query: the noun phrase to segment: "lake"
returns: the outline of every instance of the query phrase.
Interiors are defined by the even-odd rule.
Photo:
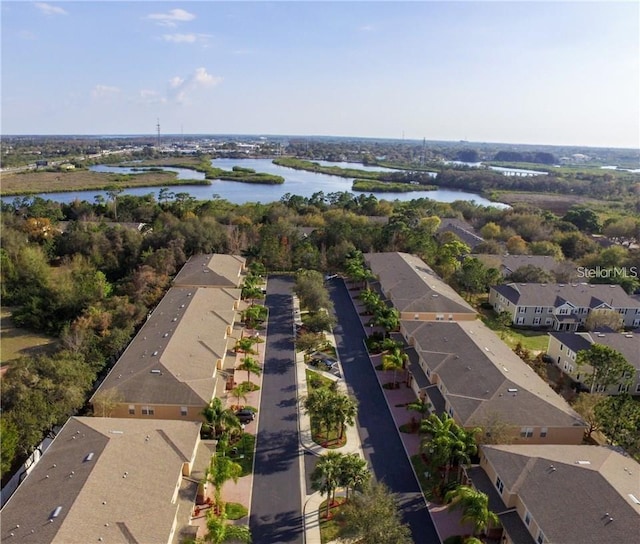
[[[286,193],[309,197],[320,190],[326,194],[334,192],[351,192],[352,179],[293,169],[275,165],[271,159],[238,159],[223,158],[211,160],[212,166],[231,171],[233,166],[240,166],[261,172],[279,175],[285,179],[284,184],[276,185],[248,184],[230,181],[213,180],[211,186],[195,185],[183,185],[169,187],[170,191],[176,193],[183,192],[188,193],[198,200],[207,200],[215,197],[224,199],[237,204],[252,202],[268,203],[280,200]],[[444,189],[431,191],[416,191],[408,193],[400,193],[372,192],[379,199],[407,201],[418,198],[427,198],[441,202],[452,202],[457,200],[472,201],[482,206],[509,207],[504,204],[492,202],[474,193]],[[94,202],[97,194],[107,198],[106,191],[74,191],[70,192],[50,193],[36,195],[46,199],[68,203],[77,199]],[[153,194],[156,198],[161,187],[144,187],[127,189],[122,193],[140,196]],[[202,173],[182,168],[166,168],[166,170],[179,171],[180,179],[202,179]],[[96,171],[127,173],[135,173],[131,168],[114,166],[99,165],[91,168]],[[345,168],[369,168],[357,163],[338,163]],[[15,197],[3,197],[3,202],[12,202]]]

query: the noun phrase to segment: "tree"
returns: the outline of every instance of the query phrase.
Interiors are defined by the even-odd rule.
[[[371,480],[364,485],[362,493],[353,495],[351,500],[342,508],[346,530],[356,541],[364,543],[387,544],[412,544],[411,533],[408,525],[402,523],[397,505],[396,498],[383,483]]]
[[[621,446],[634,456],[640,455],[640,404],[627,393],[619,395],[606,397],[594,407],[594,412],[601,426],[601,430],[605,433],[610,444],[616,444]]]
[[[573,402],[572,406],[576,412],[578,412],[589,426],[585,434],[590,439],[593,433],[594,432],[601,430],[601,422],[596,413],[596,407],[604,400],[605,396],[597,393],[580,393]]]
[[[346,425],[354,425],[356,414],[357,416],[357,402],[355,399],[343,394],[336,393],[333,400],[332,404],[333,418],[335,422],[339,427],[339,438],[342,439],[344,435],[344,429]]]
[[[303,332],[297,335],[296,342],[297,350],[302,351],[310,352],[318,349],[327,342],[324,333],[307,332]]]
[[[247,382],[249,382],[251,373],[255,374],[256,376],[260,376],[262,372],[262,368],[258,362],[253,357],[247,356],[241,359],[241,364],[236,367],[240,370],[247,371]]]
[[[580,231],[589,233],[591,234],[600,232],[601,226],[597,214],[593,211],[584,207],[573,207],[568,210],[562,220],[574,224]]]
[[[228,431],[235,429],[240,429],[240,422],[231,409],[225,408],[220,398],[214,397],[207,406],[203,409],[202,414],[204,418],[203,428],[214,437],[218,437]]]
[[[112,185],[108,187],[107,186],[106,191],[107,195],[109,196],[113,203],[114,213],[114,219],[117,223],[118,219],[118,210],[117,206],[118,202],[118,197],[124,190],[123,188]]]
[[[328,520],[330,516],[330,508],[334,500],[335,491],[339,483],[340,466],[342,454],[338,452],[331,451],[320,457],[311,475],[311,479],[312,489],[321,493],[321,495],[327,495],[326,508],[326,512],[325,516]]]
[[[324,331],[330,332],[336,324],[336,320],[334,316],[324,311],[319,311],[312,314],[308,314],[304,320],[304,324],[311,332],[320,333]]]
[[[431,403],[422,398],[419,398],[406,405],[406,409],[409,410],[415,411],[419,413],[422,419],[429,415],[429,413],[432,407]]]
[[[242,466],[225,455],[214,454],[211,458],[209,466],[206,473],[206,480],[214,486],[215,502],[217,506],[222,506],[221,494],[222,488],[225,482],[232,479],[235,483],[242,474]]]
[[[248,328],[253,329],[260,323],[264,322],[266,318],[268,312],[266,306],[252,304],[242,312],[242,316],[245,324]]]
[[[446,493],[445,498],[445,502],[451,510],[458,509],[462,509],[461,523],[471,522],[474,526],[474,534],[482,533],[492,525],[496,525],[500,522],[497,515],[489,509],[489,499],[487,495],[469,486],[460,485]]]
[[[534,265],[529,264],[518,268],[511,273],[507,279],[512,282],[521,283],[555,283],[555,276],[550,272]]]
[[[324,387],[320,387],[312,390],[303,402],[304,409],[312,418],[316,418],[320,423],[326,426],[327,435],[331,426],[334,421],[334,416],[332,406],[335,396],[334,392]]]
[[[94,416],[103,417],[110,417],[113,411],[119,403],[123,402],[124,399],[122,394],[114,388],[96,394],[93,399],[93,412]]]
[[[584,326],[587,331],[594,331],[605,328],[615,331],[621,331],[623,328],[623,318],[621,314],[615,310],[592,310],[586,318]]]
[[[621,353],[610,347],[597,343],[593,343],[588,350],[582,350],[577,353],[576,359],[576,363],[580,368],[586,366],[587,375],[584,379],[584,383],[589,386],[592,393],[597,385],[606,388],[619,383],[629,386],[633,381],[635,374],[635,369],[625,358]]]
[[[19,440],[18,428],[12,417],[5,414],[0,420],[0,442],[2,446],[0,449],[0,477],[4,478],[4,476],[12,467],[17,451]]]
[[[398,385],[396,377],[397,375],[397,371],[404,368],[408,360],[407,354],[400,348],[394,348],[393,351],[382,356],[382,366],[384,370],[394,370],[393,381],[394,388]]]
[[[205,542],[209,542],[213,544],[222,544],[226,542],[231,542],[235,543],[239,542],[252,543],[252,536],[249,527],[245,525],[236,525],[227,523],[227,515],[224,510],[217,516],[212,509],[207,514],[207,528],[208,532],[205,538]]]
[[[528,243],[520,236],[516,235],[509,238],[506,242],[506,247],[509,254],[516,255],[522,255],[528,253]]]
[[[378,308],[375,312],[373,317],[370,322],[371,324],[385,328],[385,335],[388,337],[392,331],[396,331],[399,327],[400,323],[400,312],[395,308],[384,305]]]
[[[258,339],[254,337],[242,337],[236,341],[234,348],[235,352],[243,352],[241,353],[256,355],[257,351],[253,347],[257,342],[258,344]]]
[[[246,402],[247,398],[247,393],[251,392],[251,385],[245,382],[238,385],[233,388],[229,392],[232,396],[236,398],[237,402],[237,405],[240,405],[240,398]]]
[[[371,475],[367,467],[367,462],[355,453],[350,454],[343,454],[338,462],[339,470],[338,483],[345,488],[347,502],[349,499],[349,490],[353,491],[367,483]]]

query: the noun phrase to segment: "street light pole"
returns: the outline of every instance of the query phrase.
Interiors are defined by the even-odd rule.
[[[242,450],[241,454],[241,458],[244,458],[245,452],[245,433],[244,433],[246,426],[246,424],[242,423],[241,426],[242,431],[241,440],[241,446]]]

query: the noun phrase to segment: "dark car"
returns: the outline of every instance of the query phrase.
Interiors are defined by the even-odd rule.
[[[235,413],[236,416],[242,424],[247,424],[254,420],[255,418],[255,414],[252,410],[244,409],[240,410]]]

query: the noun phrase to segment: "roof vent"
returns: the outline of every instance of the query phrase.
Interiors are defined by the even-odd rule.
[[[91,452],[85,457],[84,462],[88,462],[92,460],[94,456],[94,452]]]
[[[171,320],[174,322],[178,321],[177,320],[177,317],[175,317]]]
[[[163,337],[166,338],[170,335],[169,334],[168,332],[164,334]]]
[[[629,496],[632,501],[633,502],[638,505],[640,505],[640,500],[632,494],[627,495]]]
[[[576,460],[576,464],[581,465],[589,465],[591,464],[590,461],[582,460],[578,460],[577,462]]]
[[[149,372],[156,375],[161,375],[162,373],[160,369],[153,369]]]
[[[508,391],[510,393],[517,393],[518,391],[518,389],[516,388],[509,388]]]
[[[152,354],[152,356],[156,356],[158,355],[158,351],[154,351]]]
[[[62,506],[57,506],[53,511],[50,516],[50,520],[52,520],[58,517],[62,510]]]

